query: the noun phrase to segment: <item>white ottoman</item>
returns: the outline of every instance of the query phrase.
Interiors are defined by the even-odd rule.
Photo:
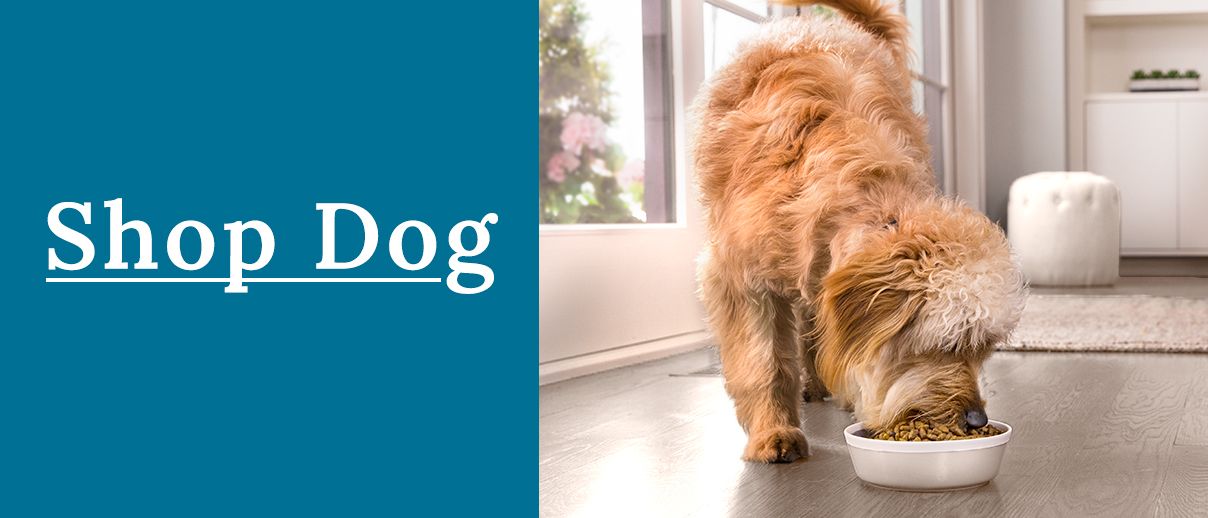
[[[1087,172],[1039,172],[1018,179],[1011,185],[1008,208],[1008,235],[1010,243],[1018,257],[1024,274],[1032,285],[1112,285],[1119,277],[1120,220],[1121,216],[1118,188],[1107,178]]]

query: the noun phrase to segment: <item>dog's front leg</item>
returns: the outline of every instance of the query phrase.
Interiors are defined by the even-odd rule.
[[[749,436],[743,456],[745,460],[760,462],[789,462],[808,455],[808,444],[800,427],[799,408],[801,394],[800,369],[794,320],[790,304],[771,294],[736,290],[715,278],[701,284],[715,333],[718,338],[726,389],[734,401],[738,420]]]

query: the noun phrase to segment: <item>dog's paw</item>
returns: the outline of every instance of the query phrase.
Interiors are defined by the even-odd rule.
[[[753,433],[750,437],[743,457],[746,461],[769,463],[783,463],[792,462],[800,458],[808,457],[808,443],[804,434],[800,428],[792,428],[784,427]]]
[[[820,383],[811,380],[806,382],[802,392],[802,398],[804,402],[821,402],[831,395],[827,389]]]

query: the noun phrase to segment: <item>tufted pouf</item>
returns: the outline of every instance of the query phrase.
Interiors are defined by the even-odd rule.
[[[1086,172],[1041,172],[1018,178],[1010,188],[1008,210],[1008,236],[1013,249],[1018,256],[1025,277],[1034,285],[1110,285],[1118,279],[1121,217],[1118,188],[1105,177]]]

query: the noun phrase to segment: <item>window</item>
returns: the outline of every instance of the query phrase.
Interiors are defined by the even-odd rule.
[[[667,6],[665,0],[539,0],[539,176],[541,223],[549,224],[671,222],[674,218],[674,184],[671,180],[672,139]]]
[[[704,71],[708,77],[731,60],[740,43],[757,31],[759,23],[765,20],[764,16],[751,9],[760,6],[750,5],[732,5],[728,2],[716,4],[706,1],[703,15],[704,25],[703,35],[704,41]],[[749,2],[745,4],[761,4],[762,2]]]
[[[792,7],[772,4],[763,0],[704,0],[705,5],[703,34],[704,38],[705,74],[710,75],[731,60],[740,43],[758,30],[758,25],[774,18],[803,15],[828,17],[834,15],[834,11],[829,7],[819,6]]]
[[[929,124],[928,143],[931,149],[932,164],[938,187],[946,188],[946,168],[950,160],[948,152],[951,146],[948,129],[948,117],[950,98],[946,81],[945,51],[948,19],[946,2],[935,0],[905,0],[902,7],[911,27],[910,40],[914,55],[911,65],[914,76],[913,86],[915,111],[924,116]]]

